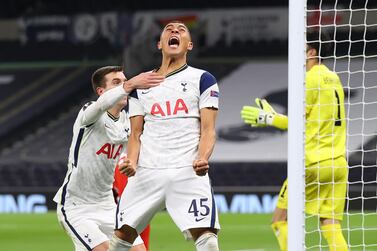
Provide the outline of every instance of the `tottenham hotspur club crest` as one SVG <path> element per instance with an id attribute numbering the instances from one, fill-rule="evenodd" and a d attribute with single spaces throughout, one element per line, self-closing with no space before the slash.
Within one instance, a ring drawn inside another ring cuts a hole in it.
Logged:
<path id="1" fill-rule="evenodd" d="M 186 83 L 181 83 L 181 84 L 183 88 L 183 90 L 182 88 L 183 92 L 186 92 L 187 90 L 186 85 L 188 84 Z"/>
<path id="2" fill-rule="evenodd" d="M 84 236 L 87 240 L 90 244 L 92 241 L 92 239 L 90 238 L 88 233 L 87 232 Z"/>

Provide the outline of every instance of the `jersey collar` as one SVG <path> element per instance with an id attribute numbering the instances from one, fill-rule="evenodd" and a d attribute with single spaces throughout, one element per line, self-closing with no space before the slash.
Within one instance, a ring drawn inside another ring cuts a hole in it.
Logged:
<path id="1" fill-rule="evenodd" d="M 167 78 L 180 72 L 188 68 L 187 62 L 186 64 L 185 64 L 179 68 L 169 73 L 164 77 Z M 157 69 L 153 70 L 153 72 L 157 72 L 159 69 L 160 68 L 155 68 Z"/>

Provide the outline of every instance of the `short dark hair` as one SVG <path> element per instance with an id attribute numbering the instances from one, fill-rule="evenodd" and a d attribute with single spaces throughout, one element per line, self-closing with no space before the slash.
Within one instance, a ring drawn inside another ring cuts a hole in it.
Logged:
<path id="1" fill-rule="evenodd" d="M 92 87 L 95 93 L 97 94 L 96 89 L 99 87 L 105 87 L 104 84 L 104 77 L 108 74 L 112 72 L 123 72 L 123 67 L 121 66 L 106 66 L 98 69 L 93 73 L 91 79 Z"/>
<path id="2" fill-rule="evenodd" d="M 308 47 L 309 47 L 316 50 L 319 57 L 327 57 L 331 55 L 333 45 L 332 47 L 333 42 L 330 38 L 329 33 L 325 32 L 324 31 L 320 32 L 317 30 L 308 30 L 306 34 L 306 39 Z"/>
<path id="3" fill-rule="evenodd" d="M 187 25 L 185 24 L 186 23 L 180 20 L 176 19 L 177 20 L 171 20 L 167 22 L 166 23 L 164 27 L 167 27 L 165 26 L 171 23 L 177 23 L 182 24 L 187 27 Z"/>
<path id="4" fill-rule="evenodd" d="M 191 34 L 189 29 L 185 22 L 182 21 L 177 19 L 178 20 L 173 20 L 166 22 L 167 23 L 163 26 L 163 30 L 161 31 L 161 35 L 163 31 L 168 24 L 175 23 L 182 24 L 186 27 L 188 32 L 190 35 L 191 38 Z"/>

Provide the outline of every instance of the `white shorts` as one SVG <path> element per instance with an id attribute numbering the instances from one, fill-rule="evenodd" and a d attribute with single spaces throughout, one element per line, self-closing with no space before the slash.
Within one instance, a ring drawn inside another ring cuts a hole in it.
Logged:
<path id="1" fill-rule="evenodd" d="M 58 203 L 57 210 L 58 221 L 73 241 L 75 247 L 75 251 L 91 250 L 95 247 L 102 243 L 110 240 L 114 232 L 114 218 L 116 205 L 111 205 L 101 206 L 100 204 L 90 205 L 76 205 L 63 206 Z M 138 236 L 133 245 L 144 244 L 140 236 Z"/>
<path id="2" fill-rule="evenodd" d="M 205 228 L 220 229 L 217 211 L 208 174 L 204 176 L 197 176 L 191 166 L 174 169 L 155 169 L 139 167 L 136 172 L 136 175 L 128 179 L 128 183 L 122 195 L 117 209 L 116 224 L 115 228 L 118 229 L 125 225 L 133 227 L 140 233 L 147 225 L 158 211 L 166 208 L 169 214 L 175 223 L 182 232 L 194 228 Z"/>

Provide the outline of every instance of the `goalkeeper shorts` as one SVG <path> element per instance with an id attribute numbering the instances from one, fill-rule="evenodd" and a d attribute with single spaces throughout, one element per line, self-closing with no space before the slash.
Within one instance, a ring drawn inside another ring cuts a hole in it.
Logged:
<path id="1" fill-rule="evenodd" d="M 321 218 L 325 218 L 341 220 L 342 221 L 346 196 L 346 192 L 348 177 L 348 165 L 346 159 L 343 157 L 339 157 L 335 159 L 324 160 L 314 165 L 306 166 L 306 186 L 305 191 L 306 195 L 305 212 L 312 215 L 317 215 Z M 288 199 L 287 180 L 285 180 L 278 197 L 277 207 L 283 209 L 287 209 Z"/>

